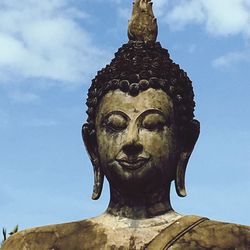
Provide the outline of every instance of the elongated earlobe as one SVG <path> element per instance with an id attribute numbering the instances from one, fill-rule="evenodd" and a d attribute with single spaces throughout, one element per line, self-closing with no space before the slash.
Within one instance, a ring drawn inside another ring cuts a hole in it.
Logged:
<path id="1" fill-rule="evenodd" d="M 99 165 L 98 151 L 96 147 L 95 132 L 91 129 L 90 129 L 88 124 L 84 124 L 82 128 L 82 137 L 87 151 L 90 159 L 92 163 L 94 172 L 94 182 L 92 198 L 94 200 L 98 200 L 101 195 L 102 190 L 103 186 L 104 176 L 103 172 L 102 172 L 100 164 Z"/>
<path id="2" fill-rule="evenodd" d="M 199 136 L 200 130 L 200 124 L 197 120 L 193 120 L 190 124 L 189 129 L 188 127 L 187 132 L 185 135 L 184 142 L 181 142 L 185 145 L 184 146 L 180 153 L 179 160 L 177 165 L 175 181 L 175 186 L 177 194 L 181 197 L 185 197 L 187 194 L 185 186 L 185 175 L 188 162 L 195 145 L 196 142 Z"/>
<path id="3" fill-rule="evenodd" d="M 94 170 L 94 184 L 93 188 L 92 199 L 95 200 L 99 199 L 100 195 L 101 196 L 103 185 L 104 178 L 104 174 L 103 174 L 99 165 L 99 163 L 94 163 L 92 162 Z"/>
<path id="4" fill-rule="evenodd" d="M 190 153 L 189 155 L 186 153 L 182 153 L 179 160 L 176 171 L 175 185 L 177 194 L 181 197 L 185 197 L 187 195 L 185 185 L 185 174 L 187 166 L 188 161 L 190 156 Z"/>

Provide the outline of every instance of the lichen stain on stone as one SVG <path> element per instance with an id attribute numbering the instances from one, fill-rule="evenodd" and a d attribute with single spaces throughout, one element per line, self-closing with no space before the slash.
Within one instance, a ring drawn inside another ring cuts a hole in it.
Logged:
<path id="1" fill-rule="evenodd" d="M 86 220 L 87 221 L 83 221 L 63 224 L 57 225 L 48 226 L 26 230 L 22 231 L 11 237 L 7 240 L 2 249 L 3 250 L 57 250 L 72 249 L 82 250 L 93 249 L 102 249 L 102 246 L 106 245 L 107 241 L 107 236 L 101 228 L 97 228 L 96 224 Z"/>
<path id="2" fill-rule="evenodd" d="M 198 227 L 192 230 L 185 235 L 174 244 L 171 249 L 185 249 L 190 250 L 188 249 L 211 250 L 245 250 L 250 249 L 250 241 L 249 234 L 250 236 L 250 231 L 249 227 L 244 226 L 240 225 L 220 222 L 214 221 L 207 221 L 203 223 Z"/>

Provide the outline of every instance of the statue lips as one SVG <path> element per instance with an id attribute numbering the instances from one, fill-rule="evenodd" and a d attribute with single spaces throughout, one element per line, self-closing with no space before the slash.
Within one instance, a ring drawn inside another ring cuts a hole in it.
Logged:
<path id="1" fill-rule="evenodd" d="M 149 160 L 149 158 L 140 157 L 134 158 L 127 158 L 123 157 L 125 158 L 117 159 L 117 162 L 123 167 L 129 170 L 136 170 L 144 166 Z"/>

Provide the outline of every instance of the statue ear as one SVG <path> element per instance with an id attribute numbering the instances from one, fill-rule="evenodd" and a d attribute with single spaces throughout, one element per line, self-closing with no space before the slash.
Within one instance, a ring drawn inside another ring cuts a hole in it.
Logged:
<path id="1" fill-rule="evenodd" d="M 187 195 L 185 187 L 185 174 L 187 165 L 190 157 L 200 133 L 200 125 L 199 121 L 195 120 L 192 120 L 187 130 L 184 135 L 186 137 L 181 139 L 183 146 L 180 151 L 179 161 L 178 162 L 176 172 L 175 183 L 176 191 L 179 196 L 184 197 Z"/>
<path id="2" fill-rule="evenodd" d="M 92 199 L 95 200 L 99 199 L 100 196 L 102 191 L 103 186 L 104 176 L 103 172 L 102 172 L 99 160 L 97 147 L 96 140 L 96 136 L 93 130 L 89 128 L 89 124 L 84 124 L 82 127 L 82 137 L 86 148 L 90 159 L 92 163 L 94 172 L 94 185 L 93 190 Z"/>

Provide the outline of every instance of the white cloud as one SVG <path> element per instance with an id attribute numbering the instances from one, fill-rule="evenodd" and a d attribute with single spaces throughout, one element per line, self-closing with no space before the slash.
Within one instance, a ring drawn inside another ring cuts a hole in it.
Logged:
<path id="1" fill-rule="evenodd" d="M 194 24 L 203 26 L 208 33 L 214 36 L 225 36 L 240 35 L 245 38 L 246 43 L 246 47 L 250 47 L 247 44 L 250 39 L 250 0 L 179 0 L 170 0 L 172 8 L 166 14 L 165 19 L 172 29 L 183 29 L 187 25 Z M 216 68 L 228 68 L 239 63 L 249 63 L 250 54 L 249 49 L 243 49 L 240 51 L 234 52 L 230 52 L 215 59 L 211 64 Z"/>
<path id="2" fill-rule="evenodd" d="M 87 14 L 68 5 L 67 0 L 45 0 L 41 1 L 31 0 L 1 0 L 0 5 L 0 76 L 4 76 L 0 80 L 0 84 L 9 83 L 15 75 L 14 81 L 23 81 L 30 78 L 47 79 L 50 81 L 60 82 L 69 85 L 82 83 L 85 77 L 87 76 L 99 65 L 106 53 L 94 46 L 90 34 L 80 27 L 78 23 L 79 19 L 88 18 Z"/>
<path id="3" fill-rule="evenodd" d="M 191 1 L 182 1 L 178 4 L 175 4 L 173 8 L 168 14 L 166 19 L 172 29 L 176 29 L 181 28 L 190 23 L 198 23 L 203 22 L 205 18 L 202 7 L 202 2 L 200 1 L 193 0 Z"/>
<path id="4" fill-rule="evenodd" d="M 234 52 L 231 52 L 216 59 L 212 63 L 214 67 L 219 68 L 230 68 L 232 65 L 237 64 L 241 62 L 245 62 L 249 63 L 250 61 L 250 51 L 248 50 L 244 51 Z"/>
<path id="5" fill-rule="evenodd" d="M 198 24 L 205 25 L 206 30 L 211 34 L 216 35 L 225 35 L 223 36 L 231 35 L 242 34 L 250 37 L 250 0 L 193 0 L 178 0 L 176 4 L 176 0 L 172 0 L 173 2 L 173 7 L 166 16 L 166 19 L 171 28 L 175 29 L 178 28 L 182 28 L 189 24 Z"/>
<path id="6" fill-rule="evenodd" d="M 154 10 L 156 17 L 160 17 L 165 16 L 165 19 L 172 29 L 181 29 L 190 24 L 195 24 L 204 25 L 208 33 L 215 35 L 225 35 L 223 36 L 241 34 L 250 38 L 250 0 L 155 0 L 153 1 Z M 130 8 L 121 1 L 119 0 L 106 0 L 115 3 L 118 7 L 118 15 L 126 19 L 130 18 L 131 13 Z"/>

